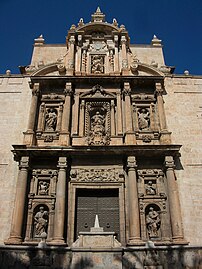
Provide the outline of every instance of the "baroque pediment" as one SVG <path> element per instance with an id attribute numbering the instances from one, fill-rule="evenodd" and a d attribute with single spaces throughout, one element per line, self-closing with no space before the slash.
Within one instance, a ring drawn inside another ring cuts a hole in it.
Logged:
<path id="1" fill-rule="evenodd" d="M 82 98 L 89 99 L 87 98 L 100 99 L 104 98 L 107 99 L 105 98 L 115 99 L 116 97 L 115 95 L 103 89 L 103 87 L 99 85 L 95 85 L 90 91 L 82 93 L 80 97 Z"/>

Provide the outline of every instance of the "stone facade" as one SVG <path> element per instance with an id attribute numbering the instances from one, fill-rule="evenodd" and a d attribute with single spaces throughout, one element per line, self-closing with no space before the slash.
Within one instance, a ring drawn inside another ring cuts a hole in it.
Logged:
<path id="1" fill-rule="evenodd" d="M 202 237 L 200 226 L 202 204 L 200 190 L 202 183 L 199 174 L 201 170 L 201 131 L 202 109 L 201 105 L 202 77 L 186 75 L 173 75 L 174 68 L 165 65 L 162 49 L 161 40 L 154 36 L 149 46 L 131 44 L 127 30 L 114 19 L 112 23 L 105 22 L 105 16 L 98 8 L 93 15 L 90 23 L 84 23 L 82 18 L 77 26 L 72 25 L 68 33 L 65 45 L 46 45 L 42 35 L 35 40 L 34 49 L 30 66 L 20 66 L 21 75 L 12 75 L 8 72 L 0 77 L 1 126 L 0 193 L 0 243 L 10 246 L 2 246 L 0 260 L 2 266 L 12 268 L 35 268 L 43 266 L 50 268 L 96 268 L 122 268 L 200 268 L 200 248 Z M 104 234 L 88 234 L 97 214 Z M 41 250 L 36 247 L 45 233 L 47 237 L 45 245 L 49 249 Z M 91 247 L 78 243 L 77 239 L 92 243 Z M 6 263 L 6 255 L 12 256 L 12 265 Z M 116 245 L 104 246 L 104 242 L 116 242 Z M 175 257 L 166 263 L 168 255 Z M 182 252 L 184 261 L 178 259 Z M 63 264 L 55 265 L 62 259 Z M 41 256 L 36 259 L 35 254 Z"/>

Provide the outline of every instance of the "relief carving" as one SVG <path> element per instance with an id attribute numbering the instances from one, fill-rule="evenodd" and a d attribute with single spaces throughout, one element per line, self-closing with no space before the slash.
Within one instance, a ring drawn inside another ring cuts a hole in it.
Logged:
<path id="1" fill-rule="evenodd" d="M 90 102 L 92 103 L 87 103 L 86 110 L 85 132 L 87 137 L 86 142 L 87 140 L 88 145 L 109 145 L 110 141 L 110 104 L 107 102 Z"/>
<path id="2" fill-rule="evenodd" d="M 158 231 L 160 227 L 161 223 L 160 217 L 158 212 L 153 209 L 155 208 L 151 207 L 150 206 L 148 214 L 146 216 L 146 224 L 148 233 L 150 238 L 158 237 Z"/>
<path id="3" fill-rule="evenodd" d="M 56 127 L 57 119 L 57 113 L 56 109 L 51 108 L 47 110 L 45 118 L 45 131 L 55 131 Z"/>
<path id="4" fill-rule="evenodd" d="M 146 195 L 155 195 L 156 193 L 156 187 L 154 186 L 152 181 L 148 181 L 145 187 Z"/>
<path id="5" fill-rule="evenodd" d="M 104 56 L 102 55 L 94 55 L 93 57 L 92 55 L 91 62 L 91 73 L 98 74 L 104 73 Z"/>
<path id="6" fill-rule="evenodd" d="M 150 126 L 150 113 L 148 109 L 144 108 L 140 108 L 138 111 L 138 125 L 140 130 L 148 130 Z"/>
<path id="7" fill-rule="evenodd" d="M 115 169 L 95 169 L 91 168 L 93 169 L 76 169 L 71 171 L 71 179 L 74 180 L 82 182 L 101 182 L 99 181 L 106 182 L 116 182 L 123 181 L 124 177 L 124 173 L 119 170 Z"/>
<path id="8" fill-rule="evenodd" d="M 48 211 L 45 211 L 43 206 L 42 205 L 39 209 L 39 211 L 35 214 L 34 219 L 34 237 L 40 237 L 43 232 L 47 232 L 48 218 Z"/>
<path id="9" fill-rule="evenodd" d="M 39 185 L 38 194 L 41 195 L 48 195 L 49 191 L 49 188 L 50 184 L 46 181 L 39 181 Z"/>

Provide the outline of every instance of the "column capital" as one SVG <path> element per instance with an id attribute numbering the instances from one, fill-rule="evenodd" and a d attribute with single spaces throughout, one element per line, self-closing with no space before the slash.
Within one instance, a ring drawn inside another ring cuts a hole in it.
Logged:
<path id="1" fill-rule="evenodd" d="M 66 83 L 64 91 L 66 97 L 67 96 L 71 96 L 73 93 L 72 84 L 73 83 L 69 82 L 67 83 Z"/>
<path id="2" fill-rule="evenodd" d="M 136 159 L 136 157 L 134 156 L 128 156 L 127 161 L 127 167 L 128 169 L 132 169 L 133 167 L 133 169 L 137 168 Z"/>
<path id="3" fill-rule="evenodd" d="M 123 93 L 127 96 L 129 96 L 131 94 L 131 90 L 130 83 L 128 82 L 124 82 L 124 86 Z"/>
<path id="4" fill-rule="evenodd" d="M 65 157 L 59 157 L 58 164 L 57 168 L 58 167 L 60 169 L 66 169 L 67 167 L 67 158 Z"/>
<path id="5" fill-rule="evenodd" d="M 81 108 L 85 108 L 85 100 L 82 100 L 80 106 Z"/>
<path id="6" fill-rule="evenodd" d="M 29 82 L 30 87 L 32 90 L 32 95 L 35 96 L 39 96 L 40 92 L 40 83 L 35 83 Z"/>
<path id="7" fill-rule="evenodd" d="M 156 82 L 155 85 L 155 93 L 158 95 L 162 95 L 163 93 L 163 87 L 161 83 L 160 82 Z"/>
<path id="8" fill-rule="evenodd" d="M 19 168 L 21 169 L 25 168 L 23 169 L 28 169 L 29 167 L 29 157 L 27 156 L 23 156 L 22 158 L 21 156 L 20 165 L 19 163 Z"/>
<path id="9" fill-rule="evenodd" d="M 173 156 L 165 156 L 165 160 L 164 164 L 167 169 L 174 169 L 175 167 Z"/>

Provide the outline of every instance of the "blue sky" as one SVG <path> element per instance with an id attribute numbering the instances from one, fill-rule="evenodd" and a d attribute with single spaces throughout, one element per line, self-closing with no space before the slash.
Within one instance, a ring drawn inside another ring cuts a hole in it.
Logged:
<path id="1" fill-rule="evenodd" d="M 91 15 L 99 5 L 108 22 L 112 22 L 112 18 L 116 18 L 119 24 L 124 24 L 129 33 L 131 39 L 131 43 L 145 44 L 149 44 L 154 34 L 163 41 L 165 59 L 167 65 L 176 66 L 175 73 L 182 73 L 186 70 L 189 70 L 190 74 L 202 75 L 202 0 L 127 0 L 123 1 L 107 0 L 78 0 L 77 1 L 63 0 L 0 0 L 0 74 L 4 74 L 7 69 L 10 69 L 12 73 L 19 73 L 18 68 L 19 65 L 29 65 L 33 47 L 33 40 L 43 33 L 46 44 L 65 43 L 65 37 L 71 24 L 77 24 L 81 16 L 86 23 L 91 20 Z"/>

